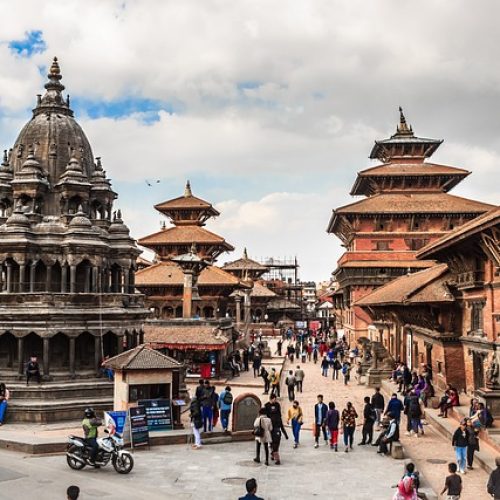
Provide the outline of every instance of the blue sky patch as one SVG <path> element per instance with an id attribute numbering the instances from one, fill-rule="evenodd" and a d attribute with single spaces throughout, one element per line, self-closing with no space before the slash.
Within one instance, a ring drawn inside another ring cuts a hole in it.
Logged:
<path id="1" fill-rule="evenodd" d="M 77 98 L 73 99 L 71 105 L 78 116 L 84 114 L 95 120 L 96 119 L 105 117 L 110 118 L 123 118 L 135 114 L 140 114 L 145 123 L 151 123 L 159 120 L 159 112 L 164 111 L 171 113 L 182 111 L 182 105 L 159 100 L 136 97 L 126 97 L 110 101 L 96 101 Z"/>
<path id="2" fill-rule="evenodd" d="M 22 57 L 30 57 L 36 53 L 42 53 L 47 49 L 46 44 L 43 38 L 43 32 L 40 30 L 34 30 L 25 32 L 25 38 L 21 40 L 13 40 L 9 42 L 8 46 L 11 51 Z"/>

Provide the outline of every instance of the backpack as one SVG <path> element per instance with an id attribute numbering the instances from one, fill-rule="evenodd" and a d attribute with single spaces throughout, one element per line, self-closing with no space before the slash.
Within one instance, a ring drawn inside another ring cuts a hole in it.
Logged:
<path id="1" fill-rule="evenodd" d="M 225 393 L 222 399 L 223 403 L 227 405 L 231 405 L 233 401 L 233 396 L 231 392 L 229 391 L 225 391 Z"/>
<path id="2" fill-rule="evenodd" d="M 348 367 L 346 363 L 342 368 L 342 374 L 345 375 L 347 373 L 348 369 Z"/>

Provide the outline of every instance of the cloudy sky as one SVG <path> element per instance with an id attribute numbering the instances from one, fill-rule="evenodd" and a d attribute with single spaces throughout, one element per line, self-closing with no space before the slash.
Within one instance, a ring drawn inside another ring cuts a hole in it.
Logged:
<path id="1" fill-rule="evenodd" d="M 222 216 L 207 227 L 225 236 L 236 248 L 235 254 L 222 257 L 222 261 L 238 257 L 245 245 L 252 257 L 298 255 L 302 279 L 327 280 L 342 250 L 337 241 L 325 232 L 332 208 L 349 202 L 349 192 L 357 172 L 372 165 L 368 157 L 373 141 L 393 134 L 397 120 L 397 106 L 402 105 L 417 135 L 446 139 L 433 160 L 470 169 L 473 173 L 454 193 L 499 204 L 500 166 L 500 2 L 495 0 L 474 2 L 463 0 L 342 0 L 305 0 L 49 1 L 0 1 L 2 16 L 0 35 L 0 146 L 10 148 L 42 89 L 51 57 L 58 55 L 65 84 L 78 118 L 120 195 L 117 203 L 136 238 L 159 229 L 160 218 L 151 205 L 181 194 L 186 179 L 190 178 L 195 194 L 216 204 Z"/>

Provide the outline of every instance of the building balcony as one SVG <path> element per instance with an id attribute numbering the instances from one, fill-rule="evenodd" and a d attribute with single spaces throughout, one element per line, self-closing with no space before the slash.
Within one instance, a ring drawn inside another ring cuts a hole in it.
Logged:
<path id="1" fill-rule="evenodd" d="M 456 275 L 456 285 L 459 290 L 481 287 L 484 285 L 484 272 L 480 271 L 467 271 Z"/>

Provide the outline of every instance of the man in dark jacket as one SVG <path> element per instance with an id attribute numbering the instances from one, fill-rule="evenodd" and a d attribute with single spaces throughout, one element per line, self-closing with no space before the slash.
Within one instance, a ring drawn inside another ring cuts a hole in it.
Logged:
<path id="1" fill-rule="evenodd" d="M 363 418 L 364 418 L 362 430 L 362 440 L 359 445 L 371 444 L 373 439 L 373 429 L 375 421 L 376 416 L 375 411 L 370 401 L 370 397 L 366 396 L 364 400 L 365 405 L 363 411 Z"/>
<path id="2" fill-rule="evenodd" d="M 452 440 L 452 445 L 455 449 L 456 459 L 459 470 L 460 473 L 464 474 L 466 466 L 466 458 L 467 448 L 469 440 L 469 432 L 466 425 L 466 421 L 467 420 L 463 419 L 453 435 Z"/>
<path id="3" fill-rule="evenodd" d="M 375 393 L 372 395 L 371 402 L 376 414 L 376 418 L 375 423 L 378 429 L 381 423 L 381 419 L 385 406 L 384 396 L 380 392 L 380 387 L 375 387 Z"/>
<path id="4" fill-rule="evenodd" d="M 487 486 L 487 492 L 496 500 L 500 500 L 500 457 L 496 457 L 495 461 L 496 465 L 496 469 L 492 471 L 489 478 Z"/>
<path id="5" fill-rule="evenodd" d="M 246 481 L 246 488 L 247 494 L 244 496 L 239 498 L 238 500 L 264 500 L 263 498 L 259 497 L 256 496 L 257 488 L 257 483 L 256 479 L 252 478 Z"/>
<path id="6" fill-rule="evenodd" d="M 328 444 L 327 434 L 326 429 L 326 420 L 328 408 L 326 404 L 323 403 L 323 395 L 317 395 L 317 403 L 314 408 L 315 422 L 314 420 L 315 428 L 315 443 L 314 447 L 317 448 L 319 447 L 319 441 L 320 429 L 323 433 L 323 436 L 326 444 Z"/>
<path id="7" fill-rule="evenodd" d="M 379 447 L 377 453 L 382 454 L 388 454 L 390 442 L 391 443 L 399 440 L 399 425 L 396 419 L 392 413 L 388 413 L 389 418 L 391 419 L 388 427 L 386 431 L 380 435 L 375 444 Z"/>
<path id="8" fill-rule="evenodd" d="M 204 381 L 204 385 L 200 402 L 201 409 L 203 421 L 203 426 L 204 432 L 212 432 L 213 426 L 213 408 L 216 403 L 215 392 L 215 388 L 210 385 L 210 381 L 208 379 Z"/>
<path id="9" fill-rule="evenodd" d="M 385 415 L 392 414 L 392 415 L 396 420 L 399 425 L 401 413 L 402 412 L 404 408 L 403 404 L 398 398 L 397 394 L 393 392 L 391 399 L 390 399 L 385 412 Z"/>
<path id="10" fill-rule="evenodd" d="M 279 451 L 282 432 L 286 439 L 289 439 L 283 424 L 281 412 L 281 407 L 274 393 L 272 393 L 269 402 L 265 404 L 266 415 L 271 419 L 272 424 L 271 439 L 272 437 L 271 448 L 271 457 L 275 462 L 276 465 L 281 465 Z"/>

